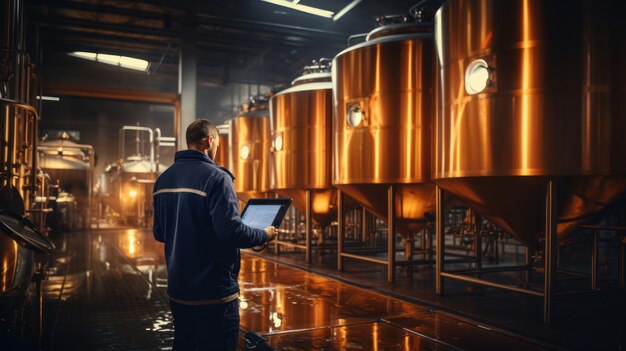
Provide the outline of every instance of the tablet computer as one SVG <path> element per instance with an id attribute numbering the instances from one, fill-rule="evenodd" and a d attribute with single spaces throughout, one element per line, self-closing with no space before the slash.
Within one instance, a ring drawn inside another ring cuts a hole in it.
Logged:
<path id="1" fill-rule="evenodd" d="M 247 203 L 242 213 L 242 222 L 247 225 L 254 228 L 263 229 L 269 226 L 279 227 L 282 222 L 287 211 L 292 201 L 290 198 L 261 198 L 257 199 L 250 199 Z"/>

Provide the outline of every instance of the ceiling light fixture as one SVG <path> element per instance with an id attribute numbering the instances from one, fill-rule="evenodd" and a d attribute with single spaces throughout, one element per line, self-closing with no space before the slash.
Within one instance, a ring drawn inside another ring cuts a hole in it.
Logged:
<path id="1" fill-rule="evenodd" d="M 299 4 L 299 0 L 290 1 L 284 0 L 262 0 L 262 1 L 289 8 L 300 11 L 319 16 L 329 18 L 333 16 L 334 12 L 313 7 L 305 5 Z"/>
<path id="2" fill-rule="evenodd" d="M 46 101 L 53 101 L 57 102 L 60 101 L 60 97 L 53 96 L 49 96 L 41 95 L 43 96 L 39 96 L 35 97 L 39 100 Z"/>
<path id="3" fill-rule="evenodd" d="M 141 71 L 147 71 L 149 66 L 149 62 L 148 61 L 131 57 L 98 53 L 76 51 L 69 54 L 71 56 L 89 60 L 121 67 Z"/>
<path id="4" fill-rule="evenodd" d="M 332 18 L 333 21 L 337 21 L 339 19 L 349 11 L 352 9 L 361 2 L 363 1 L 361 0 L 355 0 L 353 1 L 347 5 L 336 14 Z"/>

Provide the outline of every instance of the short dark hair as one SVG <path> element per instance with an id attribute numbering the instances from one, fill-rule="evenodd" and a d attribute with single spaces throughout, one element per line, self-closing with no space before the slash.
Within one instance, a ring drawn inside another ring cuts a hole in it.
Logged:
<path id="1" fill-rule="evenodd" d="M 205 119 L 197 119 L 189 125 L 186 131 L 186 138 L 187 146 L 189 147 L 192 145 L 197 145 L 204 139 L 209 136 L 211 136 L 218 139 L 219 135 L 218 129 L 209 121 Z"/>

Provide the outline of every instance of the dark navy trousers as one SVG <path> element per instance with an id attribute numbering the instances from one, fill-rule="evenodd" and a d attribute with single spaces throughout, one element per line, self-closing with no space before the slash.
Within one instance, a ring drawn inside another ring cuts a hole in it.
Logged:
<path id="1" fill-rule="evenodd" d="M 173 351 L 185 351 L 189 350 L 198 351 L 202 350 L 231 351 L 236 351 L 238 343 L 240 322 L 238 300 L 235 300 L 224 304 L 210 305 L 185 305 L 170 301 L 170 305 L 173 316 L 174 330 L 174 338 Z"/>

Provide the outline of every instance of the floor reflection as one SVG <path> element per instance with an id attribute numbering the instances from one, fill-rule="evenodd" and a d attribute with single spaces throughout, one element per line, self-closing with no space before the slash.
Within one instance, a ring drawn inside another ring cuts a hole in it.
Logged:
<path id="1" fill-rule="evenodd" d="M 368 291 L 271 261 L 243 252 L 240 277 L 241 297 L 239 302 L 242 332 L 255 331 L 266 337 L 277 350 L 422 350 L 483 349 L 485 344 L 511 350 L 538 349 L 537 345 L 531 344 L 488 330 L 469 322 L 439 313 L 386 296 Z M 44 350 L 84 349 L 89 350 L 134 349 L 157 350 L 171 349 L 173 334 L 172 320 L 168 305 L 166 272 L 162 244 L 153 240 L 151 232 L 132 229 L 121 229 L 69 234 L 55 239 L 59 248 L 50 259 L 50 277 L 45 283 Z"/>

